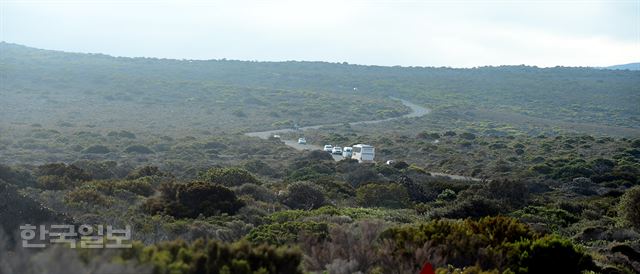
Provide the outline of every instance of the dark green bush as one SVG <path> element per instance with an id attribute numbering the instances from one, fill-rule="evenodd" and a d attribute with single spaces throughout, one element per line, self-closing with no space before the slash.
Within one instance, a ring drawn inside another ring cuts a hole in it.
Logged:
<path id="1" fill-rule="evenodd" d="M 436 209 L 431 213 L 433 217 L 458 218 L 476 218 L 488 216 L 495 216 L 504 213 L 505 209 L 498 201 L 475 195 L 472 195 L 467 197 L 459 198 L 454 202 L 442 208 Z"/>
<path id="2" fill-rule="evenodd" d="M 541 236 L 533 232 L 530 228 L 514 219 L 506 217 L 486 217 L 476 221 L 470 220 L 461 221 L 439 220 L 421 224 L 414 224 L 391 228 L 381 234 L 381 238 L 393 240 L 395 248 L 393 255 L 411 260 L 416 249 L 422 248 L 436 256 L 441 266 L 452 265 L 456 267 L 479 266 L 483 269 L 511 270 L 517 273 L 545 273 L 553 269 L 554 273 L 580 273 L 586 270 L 597 270 L 591 257 L 569 241 L 552 236 Z"/>
<path id="3" fill-rule="evenodd" d="M 60 190 L 74 187 L 85 181 L 91 180 L 91 176 L 79 168 L 74 165 L 67 165 L 63 163 L 54 163 L 45 165 L 39 166 L 36 173 L 38 175 L 37 180 L 37 184 L 40 188 L 52 190 Z"/>
<path id="4" fill-rule="evenodd" d="M 635 187 L 627 190 L 620 200 L 619 207 L 619 214 L 622 219 L 628 224 L 635 228 L 636 230 L 640 231 L 640 185 Z"/>
<path id="5" fill-rule="evenodd" d="M 52 175 L 46 175 L 44 176 L 39 176 L 37 179 L 37 186 L 40 188 L 50 190 L 61 190 L 65 189 L 72 188 L 78 185 L 77 182 L 74 182 L 65 177 L 63 177 Z"/>
<path id="6" fill-rule="evenodd" d="M 379 181 L 379 177 L 374 166 L 370 165 L 357 165 L 356 167 L 346 172 L 346 180 L 355 188 L 356 188 L 363 184 L 373 182 Z"/>
<path id="7" fill-rule="evenodd" d="M 130 172 L 129 173 L 126 178 L 131 180 L 134 179 L 151 176 L 156 176 L 161 177 L 169 175 L 159 170 L 159 168 L 155 166 L 144 166 L 135 169 Z"/>
<path id="8" fill-rule="evenodd" d="M 122 138 L 133 139 L 137 138 L 135 137 L 137 136 L 133 133 L 128 131 L 123 130 L 121 131 L 112 131 L 107 134 L 107 136 Z"/>
<path id="9" fill-rule="evenodd" d="M 519 210 L 515 211 L 510 215 L 518 218 L 523 221 L 530 223 L 541 223 L 549 225 L 553 229 L 560 227 L 566 227 L 577 222 L 581 219 L 563 209 L 529 206 Z"/>
<path id="10" fill-rule="evenodd" d="M 566 239 L 562 239 L 556 236 L 546 236 L 541 238 L 532 240 L 523 240 L 513 245 L 513 250 L 509 250 L 507 254 L 510 269 L 518 273 L 548 273 L 552 268 L 554 273 L 572 273 L 579 274 L 589 270 L 594 271 L 598 269 L 593 260 L 592 257 Z"/>
<path id="11" fill-rule="evenodd" d="M 499 201 L 505 206 L 511 209 L 518 208 L 525 204 L 528 200 L 529 196 L 529 191 L 527 186 L 524 182 L 520 181 L 502 180 L 491 180 L 484 185 L 482 189 L 482 195 L 487 198 Z"/>
<path id="12" fill-rule="evenodd" d="M 72 223 L 70 218 L 62 213 L 55 212 L 36 201 L 19 192 L 17 187 L 9 184 L 0 179 L 0 230 L 3 230 L 9 237 L 13 237 L 15 233 L 19 232 L 19 226 L 26 224 L 68 223 Z M 5 250 L 0 251 L 5 253 Z"/>
<path id="13" fill-rule="evenodd" d="M 322 239 L 327 238 L 329 227 L 327 223 L 321 223 L 308 221 L 302 222 L 293 221 L 293 222 L 276 223 L 263 225 L 257 227 L 252 230 L 247 237 L 252 243 L 265 243 L 277 245 L 292 244 L 297 242 L 302 233 L 306 236 L 310 236 L 315 238 Z"/>
<path id="14" fill-rule="evenodd" d="M 36 182 L 35 178 L 31 174 L 31 173 L 25 170 L 21 169 L 14 168 L 0 164 L 0 179 L 7 183 L 12 184 L 18 186 L 35 186 Z"/>
<path id="15" fill-rule="evenodd" d="M 155 153 L 154 151 L 147 147 L 143 145 L 131 145 L 124 150 L 124 152 L 128 153 L 143 154 L 151 154 Z"/>
<path id="16" fill-rule="evenodd" d="M 155 191 L 152 186 L 149 180 L 139 179 L 134 180 L 127 180 L 119 181 L 115 184 L 115 188 L 124 190 L 143 196 L 151 196 Z"/>
<path id="17" fill-rule="evenodd" d="M 252 160 L 250 161 L 249 161 L 244 164 L 244 168 L 250 172 L 266 176 L 275 177 L 278 175 L 278 171 L 274 169 L 266 163 L 264 161 L 258 160 Z"/>
<path id="18" fill-rule="evenodd" d="M 247 195 L 258 201 L 270 202 L 274 202 L 276 199 L 276 195 L 270 190 L 263 186 L 258 185 L 254 184 L 244 184 L 234 190 L 240 196 Z"/>
<path id="19" fill-rule="evenodd" d="M 91 176 L 85 172 L 80 168 L 74 165 L 67 165 L 63 163 L 53 163 L 39 166 L 36 173 L 39 176 L 44 176 L 48 175 L 61 177 L 65 177 L 73 181 L 84 181 L 91 180 Z"/>
<path id="20" fill-rule="evenodd" d="M 75 189 L 65 194 L 64 200 L 67 204 L 79 206 L 87 204 L 92 204 L 106 206 L 110 204 L 110 201 L 102 194 L 95 189 L 83 188 L 78 188 L 80 189 Z"/>
<path id="21" fill-rule="evenodd" d="M 462 138 L 468 140 L 472 140 L 476 139 L 476 135 L 472 133 L 466 132 L 463 133 L 459 135 L 461 139 Z"/>
<path id="22" fill-rule="evenodd" d="M 399 208 L 406 208 L 410 203 L 409 195 L 405 187 L 395 183 L 387 183 L 385 184 L 367 184 L 359 187 L 356 191 L 356 199 L 359 205 L 366 207 L 376 207 Z"/>
<path id="23" fill-rule="evenodd" d="M 162 213 L 180 218 L 195 218 L 200 215 L 207 216 L 214 216 L 222 213 L 231 214 L 235 214 L 244 204 L 242 201 L 238 200 L 234 192 L 223 186 L 206 182 L 197 181 L 183 184 L 163 184 L 160 189 L 161 193 L 161 197 L 148 199 L 142 207 L 146 212 L 151 214 Z"/>
<path id="24" fill-rule="evenodd" d="M 111 152 L 111 151 L 107 146 L 101 145 L 93 145 L 83 150 L 82 153 L 87 154 L 106 154 Z"/>
<path id="25" fill-rule="evenodd" d="M 288 186 L 286 192 L 281 199 L 282 203 L 288 206 L 293 209 L 300 209 L 309 210 L 318 208 L 326 204 L 326 200 L 325 195 L 322 189 L 318 186 L 313 183 L 309 182 L 297 182 Z"/>
<path id="26" fill-rule="evenodd" d="M 83 160 L 78 160 L 72 164 L 82 169 L 87 173 L 94 179 L 101 180 L 122 178 L 129 172 L 129 168 L 118 164 L 116 161 L 105 161 Z"/>
<path id="27" fill-rule="evenodd" d="M 149 264 L 154 274 L 192 273 L 207 274 L 223 274 L 290 273 L 294 274 L 303 273 L 300 266 L 302 255 L 298 250 L 286 247 L 278 247 L 267 245 L 252 245 L 245 241 L 233 243 L 224 243 L 216 241 L 199 239 L 189 245 L 181 240 L 165 242 L 145 247 L 141 244 L 134 244 L 133 248 L 123 250 L 120 254 L 121 261 L 136 261 L 140 264 Z"/>
<path id="28" fill-rule="evenodd" d="M 212 183 L 219 184 L 229 187 L 238 186 L 248 183 L 256 184 L 260 184 L 260 181 L 247 171 L 240 168 L 233 167 L 231 168 L 212 168 L 203 173 L 199 174 L 199 178 L 204 181 Z"/>

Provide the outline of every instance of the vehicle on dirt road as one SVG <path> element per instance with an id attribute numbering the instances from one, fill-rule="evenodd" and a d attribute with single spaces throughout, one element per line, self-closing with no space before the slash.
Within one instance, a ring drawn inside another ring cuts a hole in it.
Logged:
<path id="1" fill-rule="evenodd" d="M 331 153 L 334 154 L 342 155 L 342 148 L 338 146 L 334 146 L 336 147 L 333 147 Z"/>
<path id="2" fill-rule="evenodd" d="M 298 144 L 306 145 L 306 139 L 304 138 L 299 138 L 298 140 Z"/>
<path id="3" fill-rule="evenodd" d="M 351 147 L 344 147 L 342 153 L 343 158 L 351 158 L 352 156 L 352 152 L 353 148 Z"/>
<path id="4" fill-rule="evenodd" d="M 324 145 L 323 151 L 324 150 L 326 152 L 330 152 L 331 154 L 333 147 L 332 145 Z"/>
<path id="5" fill-rule="evenodd" d="M 375 148 L 372 146 L 364 144 L 358 144 L 353 146 L 352 157 L 352 159 L 356 159 L 360 163 L 370 163 L 374 161 L 375 153 Z"/>

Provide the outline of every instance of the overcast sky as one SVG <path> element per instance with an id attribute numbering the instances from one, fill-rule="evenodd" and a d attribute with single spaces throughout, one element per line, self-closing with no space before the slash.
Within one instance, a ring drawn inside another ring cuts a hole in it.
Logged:
<path id="1" fill-rule="evenodd" d="M 357 1 L 341 0 L 297 1 L 157 1 L 134 0 L 130 1 L 18 1 L 0 0 L 0 40 L 40 48 L 79 52 L 102 53 L 119 56 L 143 56 L 185 59 L 230 59 L 276 61 L 291 60 L 323 61 L 383 65 L 468 67 L 487 65 L 511 65 L 524 64 L 542 66 L 602 66 L 640 61 L 640 0 L 624 1 Z"/>

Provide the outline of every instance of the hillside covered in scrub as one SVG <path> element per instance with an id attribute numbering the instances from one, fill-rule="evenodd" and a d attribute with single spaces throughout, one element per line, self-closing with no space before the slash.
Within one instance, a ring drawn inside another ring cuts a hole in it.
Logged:
<path id="1" fill-rule="evenodd" d="M 640 273 L 640 72 L 568 67 L 542 68 L 523 66 L 480 67 L 470 69 L 366 66 L 316 62 L 252 62 L 225 60 L 181 60 L 117 57 L 42 50 L 1 42 L 0 67 L 0 273 L 117 273 L 418 273 L 428 263 L 439 273 Z M 20 224 L 110 225 L 133 228 L 131 249 L 71 249 L 61 243 L 42 249 L 23 249 L 20 245 Z M 347 146 L 361 143 L 375 146 L 375 162 L 364 164 L 352 159 L 335 160 L 329 153 L 313 148 L 327 144 Z M 411 111 L 399 98 L 429 109 L 424 115 L 404 116 Z M 270 129 L 292 129 L 264 139 L 245 134 Z M 309 144 L 291 145 L 303 137 Z M 349 123 L 374 120 L 378 123 Z"/>

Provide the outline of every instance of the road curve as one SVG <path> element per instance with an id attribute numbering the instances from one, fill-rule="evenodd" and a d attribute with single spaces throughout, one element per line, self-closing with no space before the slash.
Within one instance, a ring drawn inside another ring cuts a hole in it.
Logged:
<path id="1" fill-rule="evenodd" d="M 425 115 L 431 112 L 431 110 L 427 108 L 420 106 L 405 100 L 392 97 L 390 97 L 391 99 L 401 101 L 403 104 L 411 109 L 411 112 L 407 114 L 401 116 L 377 120 L 361 121 L 347 123 L 350 125 L 373 124 L 395 120 L 402 118 L 409 118 L 420 117 Z M 245 133 L 245 135 L 252 137 L 257 137 L 263 139 L 267 139 L 271 136 L 278 134 L 284 133 L 295 132 L 296 130 L 288 128 L 286 129 L 280 129 Z M 302 131 L 310 129 L 318 129 L 322 127 L 329 126 L 340 126 L 345 124 L 343 123 L 334 123 L 332 124 L 326 124 L 310 126 L 301 127 L 298 129 Z M 296 146 L 291 146 L 297 149 L 315 149 L 320 147 L 312 145 L 298 146 L 297 147 L 297 142 L 292 141 Z"/>
<path id="2" fill-rule="evenodd" d="M 375 120 L 351 122 L 347 124 L 352 125 L 372 124 L 386 122 L 403 118 L 411 118 L 420 117 L 428 114 L 432 111 L 427 108 L 399 98 L 390 97 L 391 99 L 400 101 L 406 106 L 410 108 L 412 112 L 401 116 L 383 119 Z M 245 133 L 246 136 L 257 137 L 263 139 L 267 139 L 273 135 L 294 132 L 297 130 L 291 129 L 278 129 L 276 130 L 271 130 Z M 288 146 L 298 150 L 323 150 L 321 146 L 310 144 L 302 145 L 297 143 L 297 140 L 285 140 L 281 140 Z M 464 176 L 449 174 L 434 172 L 429 172 L 434 176 L 441 176 L 456 180 L 466 180 L 479 181 L 481 179 Z M 300 127 L 299 130 L 302 131 L 312 129 L 318 129 L 327 126 L 340 126 L 345 124 L 343 123 L 334 123 L 332 124 L 328 124 Z M 331 154 L 336 161 L 342 160 L 342 156 Z"/>

